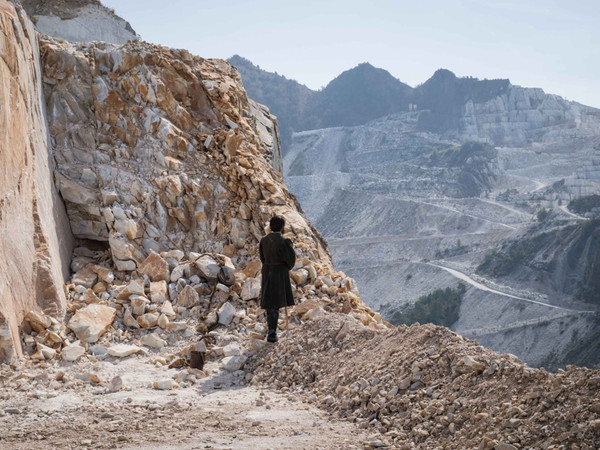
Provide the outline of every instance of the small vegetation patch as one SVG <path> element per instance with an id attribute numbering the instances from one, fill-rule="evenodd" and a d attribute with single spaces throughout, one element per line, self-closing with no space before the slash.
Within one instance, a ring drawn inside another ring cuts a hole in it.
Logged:
<path id="1" fill-rule="evenodd" d="M 463 283 L 459 283 L 456 289 L 448 288 L 444 289 L 438 288 L 429 294 L 420 297 L 409 310 L 403 312 L 399 311 L 394 312 L 389 322 L 395 325 L 421 323 L 432 323 L 436 325 L 450 326 L 458 320 L 460 307 L 466 288 Z"/>
<path id="2" fill-rule="evenodd" d="M 568 205 L 568 209 L 573 212 L 579 214 L 583 214 L 591 211 L 595 209 L 600 209 L 600 195 L 591 195 L 589 196 L 581 197 L 571 201 Z"/>

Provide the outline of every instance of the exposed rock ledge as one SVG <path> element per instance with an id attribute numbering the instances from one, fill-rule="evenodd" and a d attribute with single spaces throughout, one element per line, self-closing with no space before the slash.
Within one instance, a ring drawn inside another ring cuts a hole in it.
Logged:
<path id="1" fill-rule="evenodd" d="M 31 23 L 22 12 L 9 3 L 0 1 L 0 117 L 0 254 L 0 360 L 21 352 L 18 330 L 25 313 L 32 309 L 41 309 L 52 315 L 62 317 L 65 307 L 63 280 L 69 276 L 69 265 L 72 247 L 72 237 L 63 204 L 52 183 L 53 163 L 48 151 L 47 128 L 41 92 L 41 80 L 36 33 Z"/>

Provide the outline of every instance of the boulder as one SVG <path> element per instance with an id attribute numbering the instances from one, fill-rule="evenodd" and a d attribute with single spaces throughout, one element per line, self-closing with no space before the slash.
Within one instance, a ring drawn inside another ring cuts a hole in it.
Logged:
<path id="1" fill-rule="evenodd" d="M 130 328 L 138 329 L 140 328 L 140 324 L 138 322 L 133 316 L 130 309 L 128 307 L 123 315 L 123 322 L 126 326 Z"/>
<path id="2" fill-rule="evenodd" d="M 209 255 L 203 255 L 195 261 L 195 264 L 198 269 L 203 277 L 209 280 L 216 280 L 221 269 L 220 265 L 218 263 L 214 258 Z"/>
<path id="3" fill-rule="evenodd" d="M 151 333 L 142 337 L 141 341 L 143 345 L 150 347 L 159 349 L 165 347 L 168 343 L 159 336 L 159 335 L 155 333 Z"/>
<path id="4" fill-rule="evenodd" d="M 143 280 L 135 279 L 137 280 L 131 280 L 128 284 L 121 288 L 117 294 L 116 298 L 120 300 L 124 299 L 128 299 L 132 295 L 145 295 L 144 288 L 144 284 Z"/>
<path id="5" fill-rule="evenodd" d="M 169 266 L 167 262 L 160 255 L 153 251 L 151 251 L 149 256 L 141 263 L 138 269 L 138 272 L 143 275 L 147 275 L 151 281 L 169 281 L 170 277 Z"/>
<path id="6" fill-rule="evenodd" d="M 151 303 L 146 297 L 139 295 L 134 295 L 130 297 L 133 316 L 140 316 L 146 312 L 146 307 Z"/>
<path id="7" fill-rule="evenodd" d="M 139 324 L 142 328 L 148 328 L 153 327 L 158 325 L 159 313 L 157 312 L 153 312 L 151 313 L 147 313 L 142 315 L 137 318 L 137 320 Z"/>
<path id="8" fill-rule="evenodd" d="M 150 298 L 153 303 L 157 303 L 161 304 L 168 299 L 168 286 L 166 281 L 162 280 L 161 281 L 151 282 L 150 285 Z"/>
<path id="9" fill-rule="evenodd" d="M 93 265 L 95 266 L 92 266 L 92 270 L 98 275 L 99 279 L 105 282 L 111 284 L 114 280 L 114 273 L 109 269 L 102 266 L 97 265 Z"/>
<path id="10" fill-rule="evenodd" d="M 120 391 L 123 386 L 123 381 L 121 377 L 120 376 L 116 376 L 111 379 L 111 380 L 108 385 L 106 390 L 108 393 L 112 393 Z"/>
<path id="11" fill-rule="evenodd" d="M 108 306 L 97 304 L 91 304 L 77 311 L 67 324 L 68 328 L 72 330 L 80 340 L 89 343 L 94 343 L 106 332 L 114 320 L 116 313 L 116 309 Z"/>
<path id="12" fill-rule="evenodd" d="M 167 329 L 168 325 L 170 322 L 167 316 L 163 313 L 161 313 L 158 320 L 158 326 L 163 329 Z"/>
<path id="13" fill-rule="evenodd" d="M 241 354 L 241 349 L 239 344 L 235 343 L 231 343 L 223 347 L 223 352 L 224 356 L 236 356 Z"/>
<path id="14" fill-rule="evenodd" d="M 170 277 L 170 281 L 176 284 L 179 279 L 184 277 L 185 267 L 186 266 L 180 265 L 176 265 L 178 266 L 174 267 L 171 273 Z"/>
<path id="15" fill-rule="evenodd" d="M 43 312 L 29 311 L 25 317 L 28 322 L 33 330 L 39 333 L 48 328 L 53 324 L 49 316 L 45 315 Z"/>
<path id="16" fill-rule="evenodd" d="M 122 358 L 136 353 L 142 351 L 142 349 L 136 345 L 122 344 L 118 344 L 112 346 L 107 349 L 107 354 L 110 356 Z"/>
<path id="17" fill-rule="evenodd" d="M 52 348 L 44 345 L 38 342 L 36 345 L 37 345 L 37 351 L 36 355 L 39 357 L 35 358 L 33 354 L 32 356 L 33 359 L 40 359 L 48 360 L 52 359 L 56 356 L 57 352 Z"/>
<path id="18" fill-rule="evenodd" d="M 85 267 L 74 274 L 72 278 L 72 282 L 76 285 L 81 285 L 87 288 L 92 288 L 96 283 L 98 279 L 98 273 L 94 272 L 92 267 Z"/>
<path id="19" fill-rule="evenodd" d="M 261 270 L 262 266 L 261 262 L 258 260 L 254 260 L 250 262 L 249 262 L 246 266 L 242 271 L 244 274 L 246 278 L 253 278 L 257 277 Z"/>
<path id="20" fill-rule="evenodd" d="M 225 325 L 229 325 L 233 318 L 236 311 L 235 307 L 228 302 L 226 302 L 218 309 L 218 323 Z"/>
<path id="21" fill-rule="evenodd" d="M 161 313 L 171 318 L 175 317 L 176 315 L 173 309 L 173 307 L 170 301 L 165 301 L 160 308 Z"/>
<path id="22" fill-rule="evenodd" d="M 302 268 L 291 272 L 291 276 L 294 281 L 297 285 L 303 285 L 308 280 L 309 272 L 305 269 Z"/>
<path id="23" fill-rule="evenodd" d="M 85 354 L 85 349 L 80 343 L 80 341 L 77 341 L 65 347 L 61 351 L 61 356 L 63 360 L 68 361 L 75 361 Z"/>
<path id="24" fill-rule="evenodd" d="M 242 290 L 241 295 L 242 300 L 246 301 L 255 299 L 259 298 L 261 290 L 261 284 L 259 280 L 255 278 L 247 278 L 244 283 Z"/>
<path id="25" fill-rule="evenodd" d="M 154 389 L 161 390 L 170 390 L 174 388 L 175 386 L 175 381 L 172 379 L 163 379 L 165 380 L 161 380 L 153 382 L 152 386 Z"/>
<path id="26" fill-rule="evenodd" d="M 188 285 L 179 293 L 177 305 L 186 308 L 190 308 L 199 304 L 200 300 L 199 296 L 195 289 Z"/>
<path id="27" fill-rule="evenodd" d="M 166 325 L 166 330 L 170 332 L 185 331 L 187 328 L 187 324 L 184 322 L 171 322 Z"/>
<path id="28" fill-rule="evenodd" d="M 230 356 L 223 358 L 221 363 L 224 369 L 228 371 L 233 372 L 241 369 L 246 361 L 247 357 L 243 355 L 237 355 L 235 356 Z"/>
<path id="29" fill-rule="evenodd" d="M 305 301 L 295 305 L 293 308 L 293 314 L 294 314 L 301 317 L 309 311 L 315 308 L 320 304 L 317 300 L 305 300 Z"/>

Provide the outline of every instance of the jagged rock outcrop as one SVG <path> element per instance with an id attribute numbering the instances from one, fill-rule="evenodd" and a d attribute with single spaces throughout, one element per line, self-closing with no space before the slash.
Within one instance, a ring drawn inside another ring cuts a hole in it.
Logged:
<path id="1" fill-rule="evenodd" d="M 282 150 L 278 127 L 277 118 L 270 113 L 269 109 L 265 106 L 256 102 L 252 99 L 248 99 L 249 107 L 249 112 L 254 120 L 254 128 L 259 137 L 264 156 L 278 172 L 283 172 Z"/>
<path id="2" fill-rule="evenodd" d="M 130 40 L 137 40 L 139 37 L 128 22 L 116 15 L 114 11 L 104 6 L 97 0 L 56 0 L 50 1 L 28 0 L 20 0 L 23 6 L 39 31 L 44 34 L 74 42 L 85 42 L 100 41 L 118 44 L 123 44 Z"/>
<path id="3" fill-rule="evenodd" d="M 597 122 L 598 110 L 574 102 L 570 102 L 557 95 L 547 94 L 540 88 L 526 88 L 518 86 L 510 85 L 506 92 L 485 102 L 477 102 L 470 100 L 464 104 L 458 130 L 460 138 L 466 140 L 485 140 L 496 145 L 511 146 L 521 146 L 535 141 L 556 139 L 558 133 L 569 134 L 568 128 L 579 128 L 582 132 L 589 126 Z"/>
<path id="4" fill-rule="evenodd" d="M 40 309 L 61 318 L 66 308 L 62 282 L 69 276 L 69 265 L 72 247 L 72 237 L 62 202 L 52 182 L 53 161 L 48 150 L 48 132 L 42 95 L 41 80 L 36 33 L 31 23 L 22 11 L 6 1 L 0 1 L 0 130 L 0 244 L 0 339 L 0 361 L 21 354 L 19 328 L 26 313 L 32 309 Z"/>
<path id="5" fill-rule="evenodd" d="M 270 216 L 280 212 L 287 217 L 299 246 L 312 258 L 328 260 L 328 256 L 318 237 L 298 211 L 295 201 L 287 192 L 279 172 L 269 165 L 263 154 L 266 147 L 272 160 L 278 153 L 276 126 L 254 119 L 257 110 L 266 118 L 267 112 L 249 103 L 236 70 L 224 61 L 203 59 L 184 52 L 137 42 L 118 47 L 103 43 L 75 45 L 44 38 L 42 46 L 50 130 L 56 142 L 57 184 L 66 203 L 74 235 L 79 238 L 102 241 L 109 245 L 118 270 L 136 270 L 150 251 L 223 252 L 241 262 L 252 253 Z"/>

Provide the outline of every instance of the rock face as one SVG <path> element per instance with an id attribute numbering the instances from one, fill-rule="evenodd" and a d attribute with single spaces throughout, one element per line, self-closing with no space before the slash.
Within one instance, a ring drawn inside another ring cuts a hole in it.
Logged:
<path id="1" fill-rule="evenodd" d="M 48 149 L 48 132 L 42 95 L 38 45 L 36 33 L 31 23 L 20 9 L 5 1 L 0 1 L 0 84 L 0 204 L 0 324 L 0 361 L 22 354 L 17 331 L 26 312 L 33 309 L 41 309 L 60 318 L 65 312 L 65 298 L 62 285 L 69 274 L 69 265 L 73 241 L 62 201 L 52 183 L 53 162 Z"/>
<path id="2" fill-rule="evenodd" d="M 576 126 L 580 128 L 591 122 L 596 109 L 568 101 L 557 95 L 547 94 L 540 88 L 527 88 L 510 85 L 506 92 L 485 102 L 476 102 L 469 100 L 463 106 L 460 121 L 458 137 L 464 140 L 485 140 L 496 145 L 511 146 L 521 146 L 535 140 L 539 140 L 539 134 L 546 134 L 552 126 L 567 125 Z"/>
<path id="3" fill-rule="evenodd" d="M 105 7 L 98 0 L 68 0 L 41 2 L 34 0 L 22 0 L 22 4 L 31 19 L 35 22 L 35 26 L 41 33 L 73 42 L 85 42 L 100 41 L 118 44 L 123 44 L 130 40 L 140 39 L 129 23 L 118 16 L 111 10 Z"/>
<path id="4" fill-rule="evenodd" d="M 199 252 L 223 252 L 228 243 L 232 244 L 231 253 L 243 259 L 252 252 L 270 215 L 282 211 L 312 251 L 327 257 L 314 232 L 296 211 L 294 200 L 282 189 L 281 176 L 263 157 L 264 145 L 271 148 L 271 156 L 277 152 L 273 139 L 262 140 L 264 124 L 257 127 L 237 72 L 227 62 L 199 58 L 184 51 L 177 51 L 137 42 L 120 47 L 105 44 L 75 45 L 44 39 L 45 94 L 50 114 L 50 132 L 56 138 L 57 184 L 65 201 L 75 237 L 107 242 L 118 270 L 137 270 L 149 253 L 176 250 Z"/>

